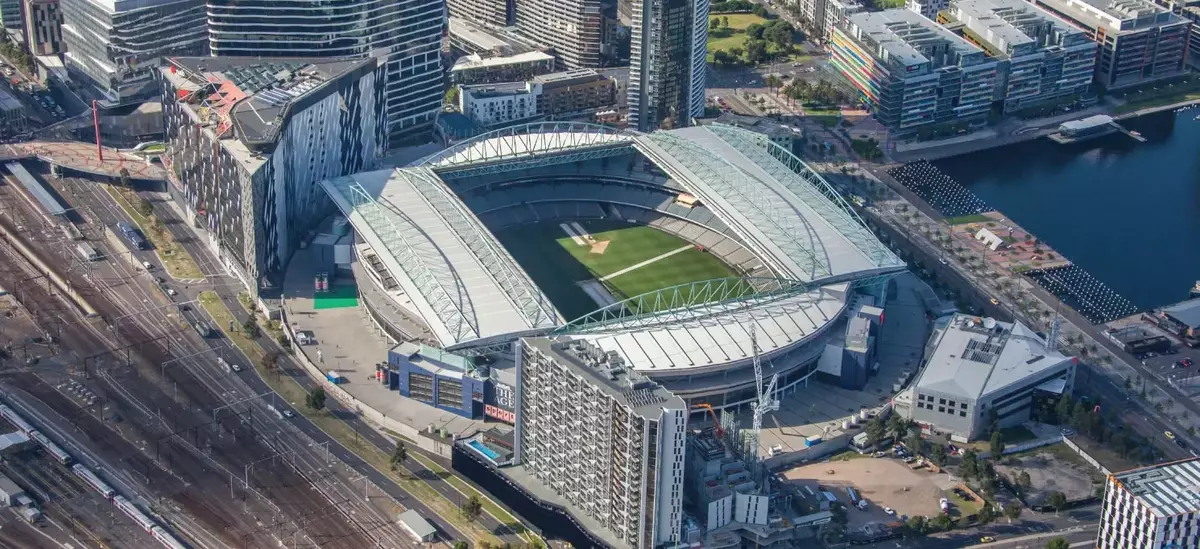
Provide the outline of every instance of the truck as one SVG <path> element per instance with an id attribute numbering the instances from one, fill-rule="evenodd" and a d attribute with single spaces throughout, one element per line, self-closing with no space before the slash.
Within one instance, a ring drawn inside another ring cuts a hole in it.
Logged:
<path id="1" fill-rule="evenodd" d="M 335 371 L 330 370 L 326 374 L 326 379 L 330 382 L 334 384 L 340 384 L 345 379 Z"/>
<path id="2" fill-rule="evenodd" d="M 90 245 L 86 243 L 79 243 L 76 247 L 76 252 L 80 259 L 90 262 L 99 260 L 101 257 L 100 253 Z"/>

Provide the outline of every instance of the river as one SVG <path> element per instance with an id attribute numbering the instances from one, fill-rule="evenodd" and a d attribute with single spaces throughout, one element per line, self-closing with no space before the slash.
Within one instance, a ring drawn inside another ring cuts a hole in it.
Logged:
<path id="1" fill-rule="evenodd" d="M 1164 112 L 1122 122 L 1126 128 L 1140 132 L 1148 141 L 1142 144 L 1120 133 L 1067 147 L 1042 139 L 942 160 L 934 164 L 988 203 L 1141 308 L 1154 308 L 1186 299 L 1188 290 L 1200 277 L 1200 119 L 1200 108 L 1175 113 Z"/>

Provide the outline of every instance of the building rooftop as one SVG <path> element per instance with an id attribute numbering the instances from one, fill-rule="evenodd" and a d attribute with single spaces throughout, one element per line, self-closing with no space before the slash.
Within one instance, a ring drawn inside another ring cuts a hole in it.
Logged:
<path id="1" fill-rule="evenodd" d="M 178 91 L 178 100 L 189 107 L 204 124 L 209 124 L 218 138 L 240 141 L 245 147 L 230 147 L 230 152 L 245 162 L 252 162 L 250 149 L 273 145 L 291 106 L 323 87 L 330 81 L 365 65 L 375 65 L 375 58 L 357 59 L 329 58 L 325 59 L 232 57 L 175 57 L 166 59 L 167 64 L 160 70 Z"/>
<path id="2" fill-rule="evenodd" d="M 951 8 L 957 19 L 981 38 L 1002 52 L 1009 51 L 1023 44 L 1038 44 L 1039 29 L 1050 26 L 1064 34 L 1080 33 L 1081 31 L 1033 4 L 1024 0 L 959 0 Z"/>
<path id="3" fill-rule="evenodd" d="M 582 68 L 535 76 L 532 81 L 548 86 L 568 85 L 580 82 L 588 82 L 603 78 L 596 70 L 587 68 Z"/>
<path id="4" fill-rule="evenodd" d="M 466 46 L 470 53 L 489 52 L 496 54 L 509 56 L 531 51 L 536 49 L 508 31 L 491 29 L 470 21 L 455 17 L 448 17 L 448 29 L 452 43 L 458 42 Z"/>
<path id="5" fill-rule="evenodd" d="M 1053 8 L 1068 17 L 1093 28 L 1106 27 L 1115 31 L 1124 31 L 1142 29 L 1167 24 L 1184 22 L 1182 18 L 1159 6 L 1150 0 L 1038 0 L 1038 2 Z"/>
<path id="6" fill-rule="evenodd" d="M 427 370 L 444 377 L 452 377 L 460 379 L 464 376 L 475 377 L 476 369 L 473 363 L 466 357 L 427 345 L 410 342 L 404 342 L 395 346 L 392 351 L 406 358 L 412 363 L 423 367 Z"/>
<path id="7" fill-rule="evenodd" d="M 12 497 L 18 494 L 24 494 L 23 490 L 13 481 L 7 475 L 0 474 L 0 492 Z"/>
<path id="8" fill-rule="evenodd" d="M 996 392 L 1027 379 L 1041 371 L 1076 359 L 1048 349 L 1045 340 L 1021 323 L 1009 323 L 969 315 L 957 314 L 947 320 L 934 349 L 915 386 L 922 389 L 974 399 Z"/>
<path id="9" fill-rule="evenodd" d="M 1200 457 L 1187 460 L 1152 466 L 1114 474 L 1112 480 L 1135 497 L 1157 517 L 1166 517 L 1178 515 L 1200 509 Z"/>
<path id="10" fill-rule="evenodd" d="M 465 85 L 461 86 L 463 93 L 468 94 L 474 98 L 500 97 L 526 93 L 533 93 L 533 87 L 530 83 L 524 82 L 506 82 L 504 83 L 496 83 Z"/>
<path id="11" fill-rule="evenodd" d="M 483 57 L 478 54 L 469 54 L 457 59 L 450 70 L 451 73 L 477 69 L 481 69 L 537 62 L 553 63 L 554 57 L 543 52 L 537 51 L 531 51 L 507 56 Z"/>
<path id="12" fill-rule="evenodd" d="M 2 452 L 13 446 L 19 446 L 30 442 L 29 438 L 25 433 L 18 431 L 11 432 L 0 435 L 0 452 Z"/>
<path id="13" fill-rule="evenodd" d="M 402 523 L 417 536 L 423 540 L 427 537 L 436 535 L 437 530 L 430 524 L 415 510 L 408 510 L 398 515 L 398 520 Z"/>
<path id="14" fill-rule="evenodd" d="M 1200 298 L 1195 298 L 1163 308 L 1161 312 L 1182 323 L 1193 328 L 1200 328 Z"/>
<path id="15" fill-rule="evenodd" d="M 42 183 L 31 174 L 18 162 L 12 162 L 5 165 L 25 191 L 39 203 L 45 215 L 54 216 L 61 216 L 65 214 L 66 210 L 59 200 L 52 195 Z"/>
<path id="16" fill-rule="evenodd" d="M 0 89 L 0 111 L 8 112 L 11 111 L 22 111 L 24 107 L 17 98 L 4 89 Z"/>
<path id="17" fill-rule="evenodd" d="M 861 30 L 861 37 L 870 40 L 880 46 L 874 53 L 883 55 L 886 59 L 901 66 L 908 66 L 929 63 L 939 66 L 930 56 L 935 48 L 942 46 L 961 55 L 983 52 L 981 49 L 951 32 L 935 22 L 915 12 L 900 8 L 874 12 L 861 12 L 849 16 L 848 20 L 851 26 Z"/>
<path id="18" fill-rule="evenodd" d="M 534 348 L 563 365 L 568 366 L 583 376 L 592 380 L 592 384 L 638 415 L 648 419 L 659 420 L 664 409 L 687 409 L 684 401 L 655 382 L 633 370 L 632 366 L 614 353 L 607 352 L 587 341 L 567 337 L 553 338 L 527 338 L 522 340 L 523 344 Z"/>

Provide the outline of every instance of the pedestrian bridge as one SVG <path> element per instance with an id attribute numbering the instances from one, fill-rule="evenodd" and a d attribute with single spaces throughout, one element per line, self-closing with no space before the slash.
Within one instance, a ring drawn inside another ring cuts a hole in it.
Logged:
<path id="1" fill-rule="evenodd" d="M 0 163 L 18 160 L 36 159 L 56 166 L 90 174 L 109 177 L 118 177 L 123 169 L 127 171 L 129 179 L 142 180 L 165 180 L 167 174 L 161 165 L 153 164 L 138 156 L 121 152 L 116 149 L 104 147 L 102 161 L 95 144 L 82 142 L 60 141 L 32 141 L 21 143 L 0 145 Z"/>

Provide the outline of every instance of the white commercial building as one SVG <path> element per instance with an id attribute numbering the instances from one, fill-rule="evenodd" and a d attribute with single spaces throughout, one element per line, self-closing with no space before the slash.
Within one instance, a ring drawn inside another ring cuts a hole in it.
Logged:
<path id="1" fill-rule="evenodd" d="M 925 355 L 929 357 L 911 391 L 912 406 L 907 412 L 908 416 L 929 431 L 949 434 L 954 441 L 965 441 L 977 438 L 996 420 L 1001 428 L 1028 422 L 1034 395 L 1040 391 L 1051 394 L 1059 394 L 1071 388 L 1077 359 L 1050 349 L 1043 338 L 1021 323 L 1006 323 L 987 318 L 958 314 L 938 322 L 928 344 Z"/>
<path id="2" fill-rule="evenodd" d="M 688 411 L 684 401 L 638 373 L 612 353 L 606 353 L 585 340 L 525 338 L 517 345 L 518 383 L 515 455 L 529 475 L 567 501 L 571 514 L 582 515 L 600 524 L 603 537 L 617 540 L 616 546 L 644 549 L 677 545 L 680 541 L 684 479 L 685 437 Z"/>
<path id="3" fill-rule="evenodd" d="M 1095 545 L 1096 549 L 1189 549 L 1200 547 L 1200 458 L 1137 469 L 1109 476 L 1102 504 L 1099 529 Z"/>
<path id="4" fill-rule="evenodd" d="M 467 85 L 460 86 L 459 110 L 477 123 L 485 127 L 498 126 L 531 119 L 539 115 L 539 101 L 542 91 L 542 84 L 534 82 L 516 82 L 512 83 Z"/>

